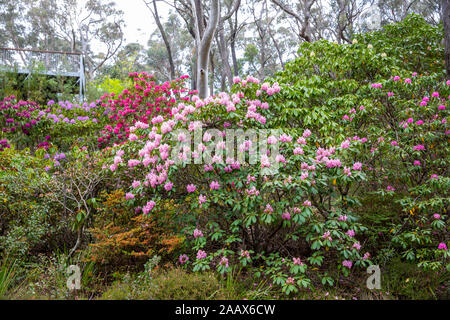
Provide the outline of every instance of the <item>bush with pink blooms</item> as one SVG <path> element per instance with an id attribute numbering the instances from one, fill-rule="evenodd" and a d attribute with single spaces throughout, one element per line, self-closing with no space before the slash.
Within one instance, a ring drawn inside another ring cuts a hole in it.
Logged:
<path id="1" fill-rule="evenodd" d="M 120 93 L 121 94 L 111 93 L 104 94 L 97 102 L 109 111 L 108 117 L 109 121 L 102 131 L 98 141 L 99 147 L 111 146 L 115 143 L 120 143 L 126 140 L 130 133 L 130 127 L 139 121 L 145 123 L 159 115 L 163 116 L 170 113 L 171 108 L 188 97 L 179 97 L 189 92 L 185 86 L 184 79 L 188 76 L 182 76 L 179 78 L 162 84 L 158 84 L 153 80 L 153 76 L 146 73 L 139 73 L 135 72 L 129 74 L 131 86 Z"/>
<path id="2" fill-rule="evenodd" d="M 16 255 L 24 266 L 39 263 L 40 257 L 72 247 L 69 257 L 101 265 L 117 254 L 124 265 L 111 263 L 98 280 L 109 285 L 112 278 L 145 290 L 153 283 L 151 272 L 162 258 L 161 266 L 175 266 L 190 276 L 216 275 L 228 291 L 227 297 L 309 298 L 324 291 L 324 298 L 332 290 L 338 295 L 380 298 L 388 289 L 395 298 L 434 298 L 446 295 L 450 270 L 449 196 L 449 133 L 450 81 L 444 80 L 442 28 L 428 25 L 420 16 L 410 15 L 402 21 L 356 37 L 351 44 L 339 44 L 324 40 L 301 43 L 297 56 L 272 78 L 259 80 L 251 76 L 235 77 L 230 90 L 202 99 L 187 88 L 186 76 L 159 85 L 148 73 L 130 73 L 130 86 L 120 92 L 105 94 L 94 102 L 79 105 L 66 101 L 50 101 L 44 106 L 8 97 L 0 105 L 0 215 L 0 252 Z M 372 264 L 380 266 L 382 291 L 366 291 L 367 267 Z M 104 206 L 104 195 L 111 195 L 114 206 Z M 99 260 L 89 247 L 102 249 Z M 145 238 L 159 245 L 147 248 Z M 138 275 L 120 275 L 126 269 Z"/>
<path id="3" fill-rule="evenodd" d="M 266 137 L 271 147 L 277 146 L 279 154 L 259 153 L 257 164 L 249 165 L 245 160 L 253 155 L 252 141 L 244 139 L 233 149 L 237 157 L 228 154 L 229 149 L 220 157 L 217 150 L 224 146 L 225 129 L 254 130 L 258 134 L 272 128 L 270 98 L 281 90 L 277 84 L 270 85 L 249 77 L 244 80 L 237 79 L 230 93 L 224 93 L 202 100 L 195 96 L 171 109 L 172 117 L 156 116 L 149 125 L 139 121 L 130 128 L 129 143 L 115 147 L 116 153 L 109 169 L 118 175 L 131 174 L 134 180 L 128 187 L 131 194 L 129 203 L 137 207 L 146 215 L 151 215 L 155 207 L 164 199 L 172 199 L 180 206 L 178 218 L 186 237 L 186 253 L 195 272 L 215 268 L 221 273 L 230 272 L 232 265 L 240 265 L 256 277 L 262 277 L 281 287 L 286 294 L 310 287 L 312 278 L 332 285 L 335 281 L 325 270 L 336 269 L 347 275 L 352 269 L 369 265 L 369 254 L 358 240 L 365 230 L 351 210 L 358 202 L 353 196 L 355 185 L 366 179 L 358 159 L 358 152 L 342 146 L 320 146 L 316 141 L 316 133 L 300 128 L 286 132 L 279 131 Z M 191 150 L 190 143 L 179 145 L 190 135 L 194 137 L 196 129 L 213 129 L 202 133 L 201 142 Z M 216 149 L 211 163 L 191 163 L 205 155 L 202 151 Z M 268 174 L 272 166 L 279 167 L 277 174 Z M 216 132 L 213 140 L 209 132 Z M 354 144 L 364 144 L 359 140 Z"/>

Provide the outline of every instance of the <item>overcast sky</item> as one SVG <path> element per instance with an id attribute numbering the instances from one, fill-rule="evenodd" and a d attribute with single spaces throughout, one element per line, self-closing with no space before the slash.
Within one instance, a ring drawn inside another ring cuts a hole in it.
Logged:
<path id="1" fill-rule="evenodd" d="M 126 26 L 124 27 L 125 43 L 137 42 L 143 45 L 146 45 L 151 33 L 157 28 L 151 13 L 142 0 L 114 0 L 116 6 L 124 12 L 124 19 Z M 159 15 L 162 20 L 165 20 L 165 16 L 168 12 L 168 6 L 159 1 L 158 6 Z"/>

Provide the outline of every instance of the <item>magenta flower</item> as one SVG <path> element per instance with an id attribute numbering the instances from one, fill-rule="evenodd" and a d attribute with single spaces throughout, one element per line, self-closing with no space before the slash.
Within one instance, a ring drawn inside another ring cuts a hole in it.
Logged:
<path id="1" fill-rule="evenodd" d="M 446 244 L 443 242 L 442 242 L 438 245 L 438 249 L 441 250 L 447 251 L 448 250 Z"/>
<path id="2" fill-rule="evenodd" d="M 207 257 L 207 253 L 205 251 L 201 250 L 200 249 L 197 253 L 197 254 L 196 258 L 200 260 L 201 259 L 203 259 Z"/>
<path id="3" fill-rule="evenodd" d="M 291 216 L 290 218 L 290 213 L 288 212 L 286 212 L 282 214 L 282 219 L 285 220 L 290 220 Z"/>
<path id="4" fill-rule="evenodd" d="M 172 189 L 173 185 L 173 183 L 169 181 L 165 183 L 164 188 L 166 191 L 170 191 Z"/>
<path id="5" fill-rule="evenodd" d="M 188 184 L 186 188 L 187 188 L 187 192 L 190 193 L 195 192 L 196 188 L 197 187 L 193 184 Z"/>
<path id="6" fill-rule="evenodd" d="M 189 257 L 185 254 L 183 254 L 179 256 L 179 263 L 182 264 L 186 263 L 189 259 Z"/>
<path id="7" fill-rule="evenodd" d="M 293 258 L 293 264 L 296 265 L 301 265 L 299 266 L 303 265 L 303 263 L 300 258 Z"/>
<path id="8" fill-rule="evenodd" d="M 439 214 L 435 214 L 433 215 L 434 219 L 438 220 L 436 219 L 440 219 L 440 215 Z"/>
<path id="9" fill-rule="evenodd" d="M 342 263 L 343 266 L 349 268 L 347 269 L 351 269 L 352 265 L 352 261 L 348 260 L 344 260 Z"/>
<path id="10" fill-rule="evenodd" d="M 137 180 L 133 181 L 132 186 L 134 188 L 138 188 L 141 184 L 141 182 L 139 181 L 135 181 Z"/>
<path id="11" fill-rule="evenodd" d="M 222 265 L 226 267 L 227 269 L 229 266 L 229 262 L 228 258 L 224 257 L 222 257 L 219 263 L 219 265 Z"/>
<path id="12" fill-rule="evenodd" d="M 193 233 L 194 238 L 204 237 L 203 236 L 203 235 L 202 231 L 196 228 Z"/>
<path id="13" fill-rule="evenodd" d="M 417 160 L 414 161 L 414 166 L 421 166 L 421 162 Z"/>
<path id="14" fill-rule="evenodd" d="M 357 243 L 354 243 L 352 247 L 359 251 L 361 248 L 361 246 L 359 242 L 355 242 Z"/>
<path id="15" fill-rule="evenodd" d="M 350 146 L 350 142 L 347 140 L 346 140 L 342 142 L 340 147 L 343 149 L 349 148 Z"/>
<path id="16" fill-rule="evenodd" d="M 212 190 L 217 190 L 221 187 L 220 186 L 219 182 L 216 181 L 212 181 L 210 184 L 211 191 Z"/>
<path id="17" fill-rule="evenodd" d="M 417 145 L 413 147 L 413 151 L 420 151 L 425 150 L 425 146 L 421 145 Z"/>
<path id="18" fill-rule="evenodd" d="M 306 138 L 310 136 L 311 135 L 311 131 L 308 129 L 306 129 L 303 133 L 303 137 Z"/>
<path id="19" fill-rule="evenodd" d="M 354 162 L 353 169 L 354 170 L 361 170 L 362 168 L 362 163 L 358 162 L 356 162 L 355 164 Z"/>
<path id="20" fill-rule="evenodd" d="M 323 238 L 327 240 L 332 241 L 332 238 L 330 234 L 330 231 L 326 231 L 322 236 L 322 238 Z"/>
<path id="21" fill-rule="evenodd" d="M 144 214 L 147 214 L 155 207 L 156 203 L 152 200 L 148 202 L 147 203 L 143 208 L 143 210 L 142 208 Z"/>
<path id="22" fill-rule="evenodd" d="M 352 230 L 349 230 L 345 233 L 350 237 L 354 237 L 355 235 L 355 231 L 351 229 Z"/>
<path id="23" fill-rule="evenodd" d="M 131 193 L 126 193 L 125 197 L 127 201 L 128 200 L 134 199 L 135 196 Z"/>

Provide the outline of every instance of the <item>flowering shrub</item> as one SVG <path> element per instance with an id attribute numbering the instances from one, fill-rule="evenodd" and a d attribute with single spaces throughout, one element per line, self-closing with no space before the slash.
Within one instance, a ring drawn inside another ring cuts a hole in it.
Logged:
<path id="1" fill-rule="evenodd" d="M 130 134 L 129 129 L 138 121 L 145 123 L 150 119 L 159 115 L 170 115 L 170 110 L 179 100 L 180 94 L 189 92 L 184 86 L 184 80 L 188 76 L 183 76 L 170 82 L 159 85 L 152 81 L 153 76 L 144 72 L 142 73 L 131 73 L 129 74 L 132 85 L 127 89 L 123 90 L 121 94 L 116 95 L 115 93 L 106 94 L 101 97 L 99 102 L 101 106 L 110 109 L 109 117 L 110 123 L 101 131 L 102 135 L 98 139 L 99 146 L 102 147 L 126 140 Z M 185 96 L 181 100 L 188 99 Z"/>
<path id="2" fill-rule="evenodd" d="M 15 96 L 4 98 L 0 105 L 0 125 L 3 135 L 9 138 L 12 142 L 20 147 L 42 148 L 46 149 L 50 148 L 54 145 L 64 149 L 69 149 L 74 141 L 74 136 L 78 137 L 79 141 L 84 141 L 84 144 L 89 144 L 89 137 L 101 127 L 102 121 L 107 119 L 108 110 L 99 106 L 95 103 L 78 105 L 67 101 L 61 101 L 57 104 L 51 99 L 46 106 L 40 106 L 33 102 L 27 101 L 17 101 Z M 7 145 L 2 138 L 2 147 Z"/>
<path id="3" fill-rule="evenodd" d="M 126 198 L 146 215 L 151 216 L 163 199 L 172 199 L 180 206 L 179 221 L 183 226 L 193 253 L 180 256 L 180 263 L 192 262 L 194 271 L 215 267 L 221 273 L 229 271 L 232 264 L 239 264 L 253 272 L 257 276 L 270 277 L 273 283 L 281 286 L 287 294 L 301 287 L 309 287 L 314 274 L 310 269 L 333 264 L 346 275 L 355 266 L 368 265 L 370 254 L 362 252 L 357 237 L 365 231 L 350 210 L 358 201 L 352 197 L 352 184 L 365 179 L 361 163 L 353 160 L 355 156 L 345 145 L 325 148 L 316 143 L 316 135 L 309 130 L 298 129 L 288 133 L 279 132 L 265 138 L 271 147 L 270 151 L 260 153 L 257 165 L 248 165 L 244 159 L 254 156 L 251 140 L 242 140 L 235 159 L 227 152 L 222 159 L 217 152 L 226 146 L 221 139 L 225 134 L 224 128 L 245 130 L 252 129 L 261 134 L 270 128 L 271 111 L 267 99 L 281 90 L 278 85 L 260 84 L 257 79 L 249 77 L 245 80 L 236 79 L 231 95 L 224 93 L 202 100 L 195 96 L 171 109 L 173 117 L 169 119 L 158 116 L 152 119 L 150 124 L 138 122 L 130 128 L 129 143 L 116 147 L 116 155 L 109 169 L 116 174 L 131 173 L 134 179 Z M 201 134 L 199 143 L 190 151 L 190 136 L 203 128 L 214 129 Z M 197 160 L 207 156 L 204 151 L 213 149 L 217 151 L 205 165 L 192 163 L 190 156 Z M 331 284 L 335 281 L 325 273 L 319 280 Z M 279 171 L 273 176 L 269 171 L 279 166 Z M 276 145 L 280 153 L 272 152 Z"/>
<path id="4" fill-rule="evenodd" d="M 18 102 L 14 95 L 9 97 L 5 97 L 0 103 L 0 123 L 1 135 L 12 134 L 19 138 L 16 140 L 21 144 L 26 144 L 33 140 L 32 134 L 40 119 L 32 116 L 35 110 L 39 110 L 40 107 L 34 102 L 20 100 Z M 7 145 L 6 141 L 2 139 L 1 145 L 3 150 Z"/>
<path id="5" fill-rule="evenodd" d="M 449 256 L 445 244 L 449 241 L 447 224 L 448 218 L 447 212 L 449 203 L 447 195 L 450 184 L 448 176 L 448 136 L 450 132 L 447 124 L 449 91 L 450 82 L 440 83 L 433 77 L 418 76 L 416 72 L 409 77 L 394 76 L 377 87 L 371 89 L 369 94 L 373 103 L 367 114 L 360 119 L 355 118 L 354 126 L 366 129 L 369 139 L 365 149 L 360 152 L 366 156 L 364 160 L 368 165 L 370 186 L 366 189 L 375 192 L 377 196 L 395 202 L 400 206 L 386 236 L 389 240 L 392 248 L 397 248 L 406 260 L 413 261 L 425 269 L 442 270 L 445 266 L 450 267 L 447 260 Z"/>

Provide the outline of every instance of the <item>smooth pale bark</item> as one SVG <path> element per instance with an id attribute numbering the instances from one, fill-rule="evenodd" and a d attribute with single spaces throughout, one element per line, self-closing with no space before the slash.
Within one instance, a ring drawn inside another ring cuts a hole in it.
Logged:
<path id="1" fill-rule="evenodd" d="M 219 20 L 219 0 L 211 0 L 211 4 L 209 20 L 205 30 L 203 32 L 203 17 L 201 5 L 201 2 L 196 0 L 191 0 L 194 7 L 193 12 L 195 16 L 194 18 L 196 27 L 195 29 L 197 53 L 197 88 L 199 92 L 199 96 L 205 99 L 208 95 L 208 73 L 210 53 L 212 42 Z"/>

